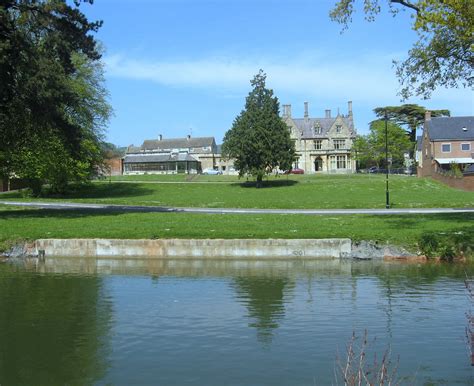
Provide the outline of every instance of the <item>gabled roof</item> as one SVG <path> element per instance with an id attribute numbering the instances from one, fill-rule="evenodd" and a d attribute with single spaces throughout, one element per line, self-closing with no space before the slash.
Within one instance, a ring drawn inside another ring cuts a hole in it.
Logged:
<path id="1" fill-rule="evenodd" d="M 302 138 L 320 138 L 327 137 L 329 131 L 335 122 L 338 117 L 332 118 L 291 118 L 295 124 L 297 128 L 302 134 Z M 348 128 L 351 136 L 355 136 L 355 132 L 354 128 L 353 121 L 350 117 L 340 117 L 344 123 Z M 321 129 L 321 134 L 315 133 L 314 128 L 315 126 L 319 126 Z"/>
<path id="2" fill-rule="evenodd" d="M 428 128 L 429 136 L 431 141 L 450 140 L 474 140 L 474 116 L 466 116 L 464 117 L 439 117 L 431 118 L 431 120 L 425 122 Z"/>
<path id="3" fill-rule="evenodd" d="M 192 137 L 188 138 L 174 138 L 158 140 L 145 140 L 142 145 L 141 150 L 167 150 L 188 148 L 207 147 L 211 146 L 212 147 L 215 142 L 213 137 Z"/>

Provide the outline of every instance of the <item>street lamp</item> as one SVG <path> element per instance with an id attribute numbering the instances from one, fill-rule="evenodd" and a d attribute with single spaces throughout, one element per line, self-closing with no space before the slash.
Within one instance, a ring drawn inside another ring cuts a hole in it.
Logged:
<path id="1" fill-rule="evenodd" d="M 389 190 L 389 179 L 388 158 L 388 117 L 386 109 L 384 118 L 385 122 L 385 152 L 386 172 L 386 209 L 390 209 Z"/>

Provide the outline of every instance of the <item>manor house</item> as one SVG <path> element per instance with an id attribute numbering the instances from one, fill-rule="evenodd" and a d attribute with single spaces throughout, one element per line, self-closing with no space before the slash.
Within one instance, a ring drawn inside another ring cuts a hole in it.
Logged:
<path id="1" fill-rule="evenodd" d="M 294 118 L 291 114 L 291 105 L 283 105 L 283 113 L 282 120 L 287 124 L 291 131 L 291 137 L 295 143 L 297 158 L 293 168 L 303 169 L 307 174 L 320 173 L 352 173 L 356 171 L 355 161 L 351 156 L 352 145 L 356 135 L 352 113 L 352 102 L 348 102 L 348 115 L 339 114 L 335 117 L 331 117 L 331 110 L 326 110 L 325 118 L 310 118 L 308 112 L 308 103 L 305 102 L 304 118 Z M 122 173 L 127 174 L 171 174 L 180 173 L 195 174 L 207 169 L 213 169 L 226 174 L 236 174 L 232 160 L 226 160 L 221 157 L 221 146 L 216 144 L 214 137 L 192 137 L 164 139 L 160 134 L 157 139 L 145 140 L 141 146 L 137 147 L 132 145 L 127 148 L 126 154 L 122 161 Z"/>
<path id="2" fill-rule="evenodd" d="M 289 127 L 291 131 L 291 138 L 294 139 L 297 158 L 293 168 L 303 169 L 305 173 L 309 174 L 318 173 L 356 173 L 356 163 L 351 154 L 353 143 L 356 136 L 356 130 L 353 123 L 352 102 L 348 101 L 348 113 L 345 115 L 338 112 L 336 116 L 332 117 L 331 110 L 325 110 L 325 116 L 322 118 L 310 118 L 308 110 L 308 102 L 304 103 L 304 118 L 293 118 L 291 112 L 291 104 L 283 105 L 283 114 L 282 119 Z"/>

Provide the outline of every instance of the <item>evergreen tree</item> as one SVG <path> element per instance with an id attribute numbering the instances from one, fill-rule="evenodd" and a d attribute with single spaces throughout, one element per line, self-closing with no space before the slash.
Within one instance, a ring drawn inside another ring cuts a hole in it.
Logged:
<path id="1" fill-rule="evenodd" d="M 423 124 L 425 116 L 426 108 L 415 104 L 405 104 L 400 106 L 394 106 L 378 107 L 373 110 L 379 119 L 383 119 L 387 113 L 388 119 L 402 126 L 407 127 L 407 131 L 413 144 L 416 142 L 416 130 Z M 450 111 L 445 109 L 443 110 L 429 110 L 432 117 L 450 116 Z"/>
<path id="2" fill-rule="evenodd" d="M 279 105 L 278 98 L 273 96 L 273 91 L 265 86 L 266 75 L 261 69 L 250 83 L 253 88 L 246 99 L 245 109 L 235 118 L 232 128 L 226 132 L 223 143 L 223 154 L 228 158 L 234 158 L 236 167 L 241 177 L 247 173 L 257 178 L 257 187 L 261 187 L 263 176 L 270 173 L 276 168 L 283 170 L 289 170 L 295 158 L 295 148 L 290 136 L 290 131 L 286 124 L 282 121 L 279 115 Z"/>

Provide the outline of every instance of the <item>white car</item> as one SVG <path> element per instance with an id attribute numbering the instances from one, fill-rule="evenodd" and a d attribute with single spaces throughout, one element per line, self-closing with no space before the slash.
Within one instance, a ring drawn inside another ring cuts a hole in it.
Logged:
<path id="1" fill-rule="evenodd" d="M 207 168 L 202 171 L 202 174 L 211 175 L 218 175 L 222 174 L 222 171 L 216 170 L 212 168 Z"/>

